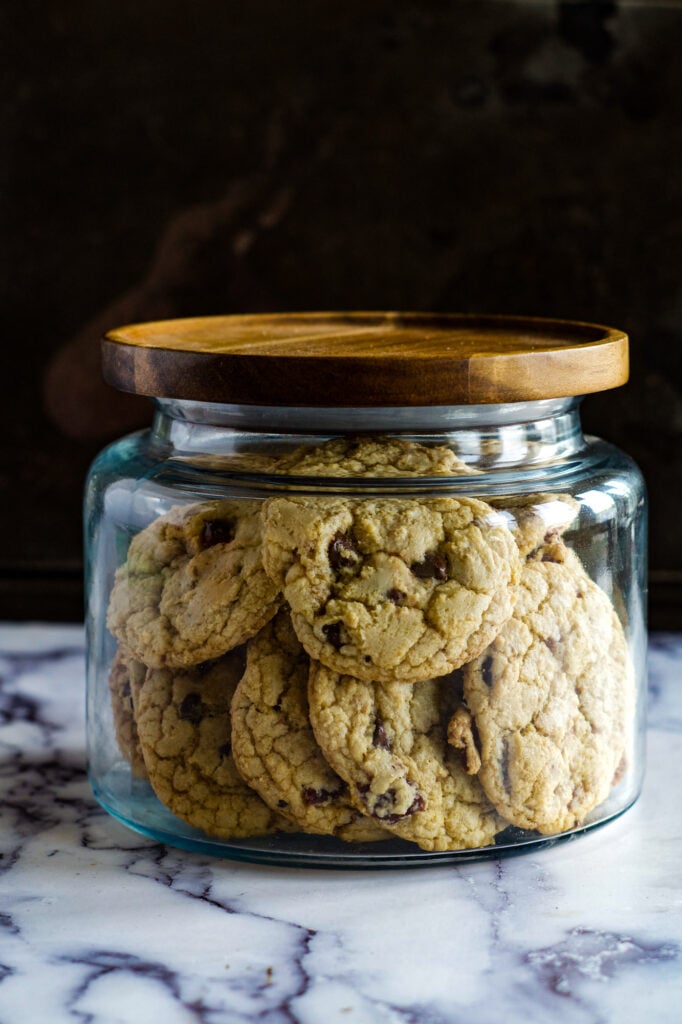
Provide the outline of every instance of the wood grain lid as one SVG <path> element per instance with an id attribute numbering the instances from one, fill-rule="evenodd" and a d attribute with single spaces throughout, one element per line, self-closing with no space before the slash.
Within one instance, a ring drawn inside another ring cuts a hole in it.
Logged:
<path id="1" fill-rule="evenodd" d="M 622 385 L 628 380 L 628 338 L 621 330 L 580 322 L 518 317 L 386 312 L 316 313 L 217 316 L 133 324 L 110 330 L 102 342 L 104 379 L 121 390 L 150 396 L 235 404 L 272 406 L 355 407 L 420 406 L 504 403 L 593 393 Z"/>

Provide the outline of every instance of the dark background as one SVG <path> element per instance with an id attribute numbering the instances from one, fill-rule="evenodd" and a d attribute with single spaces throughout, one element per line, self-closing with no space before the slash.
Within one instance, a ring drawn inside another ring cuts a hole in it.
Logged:
<path id="1" fill-rule="evenodd" d="M 626 388 L 584 402 L 584 425 L 628 450 L 644 469 L 651 495 L 652 625 L 682 627 L 682 459 L 682 5 L 585 2 L 316 2 L 129 0 L 5 0 L 0 4 L 2 173 L 0 208 L 4 438 L 0 458 L 0 617 L 80 618 L 80 496 L 87 464 L 104 442 L 150 419 L 150 405 L 106 389 L 99 379 L 98 338 L 106 328 L 135 319 L 247 311 L 364 308 L 521 313 L 593 320 L 626 329 L 632 338 L 632 381 Z"/>

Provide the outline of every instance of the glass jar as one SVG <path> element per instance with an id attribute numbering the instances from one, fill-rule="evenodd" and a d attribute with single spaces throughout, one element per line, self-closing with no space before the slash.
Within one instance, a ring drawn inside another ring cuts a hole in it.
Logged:
<path id="1" fill-rule="evenodd" d="M 642 477 L 632 460 L 610 444 L 582 434 L 577 397 L 625 383 L 628 339 L 621 332 L 588 324 L 516 318 L 370 313 L 205 318 L 134 325 L 112 331 L 103 342 L 105 376 L 111 384 L 155 398 L 154 425 L 106 447 L 91 467 L 85 498 L 89 772 L 95 797 L 117 819 L 160 842 L 229 858 L 301 865 L 380 867 L 426 865 L 515 852 L 575 836 L 617 817 L 639 796 L 644 764 L 646 504 Z"/>

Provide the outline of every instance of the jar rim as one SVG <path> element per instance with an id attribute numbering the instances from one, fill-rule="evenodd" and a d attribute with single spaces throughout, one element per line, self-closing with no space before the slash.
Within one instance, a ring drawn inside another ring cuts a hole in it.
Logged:
<path id="1" fill-rule="evenodd" d="M 628 337 L 621 330 L 587 322 L 529 317 L 447 313 L 371 312 L 321 312 L 200 317 L 130 324 L 110 330 L 102 341 L 104 380 L 121 390 L 155 397 L 246 405 L 340 408 L 478 405 L 531 401 L 588 394 L 620 386 L 628 380 Z"/>

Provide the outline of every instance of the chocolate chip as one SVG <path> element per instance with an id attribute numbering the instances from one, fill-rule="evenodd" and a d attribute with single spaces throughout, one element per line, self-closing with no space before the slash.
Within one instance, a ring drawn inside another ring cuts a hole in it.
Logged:
<path id="1" fill-rule="evenodd" d="M 228 543 L 234 539 L 234 528 L 231 521 L 223 519 L 204 520 L 201 536 L 201 543 L 203 548 L 208 548 L 218 544 Z"/>
<path id="2" fill-rule="evenodd" d="M 401 813 L 392 813 L 384 814 L 378 813 L 388 807 L 395 806 L 395 790 L 391 788 L 377 798 L 371 812 L 373 817 L 386 824 L 392 824 L 405 819 L 424 809 L 425 804 L 423 796 L 418 792 L 413 802 L 405 812 Z"/>
<path id="3" fill-rule="evenodd" d="M 423 810 L 425 806 L 425 801 L 423 796 L 418 792 L 413 802 L 408 809 L 405 816 L 410 816 Z"/>
<path id="4" fill-rule="evenodd" d="M 492 656 L 487 656 L 482 663 L 481 670 L 483 682 L 489 687 L 493 685 L 493 676 L 492 672 L 493 660 Z"/>
<path id="5" fill-rule="evenodd" d="M 306 804 L 310 806 L 324 804 L 341 795 L 342 789 L 333 792 L 325 789 L 317 789 L 310 787 L 305 787 L 302 792 L 303 799 Z"/>
<path id="6" fill-rule="evenodd" d="M 331 567 L 336 570 L 340 568 L 349 568 L 356 564 L 358 557 L 358 551 L 353 538 L 348 534 L 337 532 L 329 544 L 328 549 L 328 557 Z"/>
<path id="7" fill-rule="evenodd" d="M 221 758 L 229 757 L 231 754 L 231 745 L 230 741 L 227 741 L 219 748 L 218 753 Z"/>
<path id="8" fill-rule="evenodd" d="M 557 643 L 555 639 L 551 637 L 544 638 L 544 642 L 548 649 L 554 654 L 556 650 Z"/>
<path id="9" fill-rule="evenodd" d="M 390 745 L 383 721 L 377 716 L 372 742 L 372 745 L 376 748 L 380 748 L 390 750 Z"/>
<path id="10" fill-rule="evenodd" d="M 480 756 L 482 749 L 482 745 L 480 735 L 475 718 L 472 715 L 471 720 L 471 730 L 474 744 Z"/>
<path id="11" fill-rule="evenodd" d="M 406 594 L 397 588 L 393 588 L 386 592 L 386 598 L 391 602 L 396 605 L 400 605 L 405 598 Z"/>
<path id="12" fill-rule="evenodd" d="M 384 818 L 390 817 L 387 815 L 381 815 L 379 812 L 388 807 L 393 807 L 395 804 L 395 798 L 396 794 L 395 789 L 391 788 L 378 796 L 374 802 L 372 810 L 373 817 Z M 397 819 L 398 816 L 394 815 L 392 816 Z"/>
<path id="13" fill-rule="evenodd" d="M 427 554 L 422 562 L 415 562 L 410 567 L 411 572 L 420 579 L 433 579 L 440 582 L 444 582 L 448 580 L 447 563 L 445 557 L 437 552 L 432 552 Z"/>
<path id="14" fill-rule="evenodd" d="M 288 802 L 286 800 L 280 799 L 277 802 L 277 806 L 281 808 L 285 808 L 288 806 Z"/>
<path id="15" fill-rule="evenodd" d="M 341 646 L 341 637 L 340 633 L 341 627 L 341 622 L 327 623 L 322 627 L 322 631 L 329 644 L 338 650 Z"/>
<path id="16" fill-rule="evenodd" d="M 178 715 L 180 719 L 188 721 L 196 725 L 203 719 L 205 708 L 198 693 L 189 693 L 183 699 L 178 709 Z"/>

